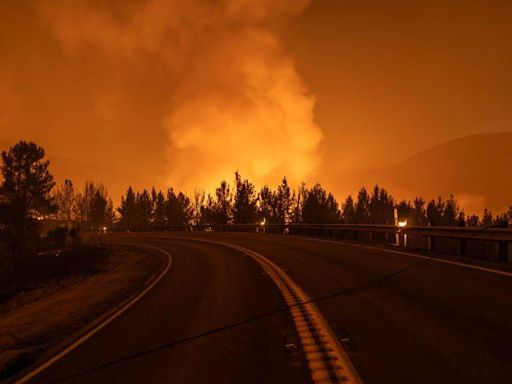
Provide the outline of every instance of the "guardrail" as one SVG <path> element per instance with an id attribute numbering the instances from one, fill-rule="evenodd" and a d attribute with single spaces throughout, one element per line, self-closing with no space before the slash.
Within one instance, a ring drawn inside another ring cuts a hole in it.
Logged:
<path id="1" fill-rule="evenodd" d="M 172 225 L 160 227 L 133 229 L 135 231 L 185 231 L 189 230 L 202 231 L 241 232 L 256 232 L 337 238 L 360 241 L 379 242 L 443 253 L 455 253 L 463 257 L 471 253 L 501 261 L 509 261 L 509 257 L 512 253 L 512 228 L 466 227 L 442 226 L 405 226 L 366 224 L 206 224 L 204 225 Z"/>
<path id="2" fill-rule="evenodd" d="M 466 256 L 469 241 L 489 242 L 497 245 L 497 255 L 499 261 L 509 261 L 509 249 L 512 242 L 512 229 L 506 228 L 465 227 L 429 226 L 404 226 L 361 224 L 231 224 L 217 225 L 195 225 L 190 228 L 196 230 L 232 231 L 282 233 L 301 235 L 344 238 L 391 243 L 407 247 L 411 244 L 412 240 L 420 238 L 426 241 L 424 248 L 430 251 L 438 251 L 438 242 L 444 239 L 457 240 L 457 255 Z"/>

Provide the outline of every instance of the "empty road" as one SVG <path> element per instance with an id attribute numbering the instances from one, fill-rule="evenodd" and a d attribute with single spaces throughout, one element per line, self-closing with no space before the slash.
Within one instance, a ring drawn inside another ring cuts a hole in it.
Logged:
<path id="1" fill-rule="evenodd" d="M 342 343 L 362 381 L 368 383 L 509 383 L 512 376 L 512 276 L 458 266 L 365 247 L 295 237 L 249 233 L 177 233 L 119 234 L 109 236 L 107 241 L 149 245 L 171 252 L 172 267 L 154 289 L 128 311 L 31 381 L 37 383 L 307 383 L 312 380 L 300 344 L 292 317 L 280 292 L 270 277 L 252 258 L 240 251 L 216 244 L 194 241 L 200 238 L 235 244 L 259 253 L 281 267 L 297 285 L 313 299 L 318 309 Z"/>

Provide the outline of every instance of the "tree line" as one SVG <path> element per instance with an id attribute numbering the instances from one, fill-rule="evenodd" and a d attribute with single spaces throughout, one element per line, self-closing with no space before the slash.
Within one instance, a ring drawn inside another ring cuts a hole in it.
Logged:
<path id="1" fill-rule="evenodd" d="M 486 209 L 482 218 L 475 215 L 467 215 L 452 195 L 444 201 L 441 197 L 426 202 L 421 196 L 411 201 L 403 200 L 396 201 L 387 190 L 377 185 L 369 191 L 362 187 L 355 198 L 349 195 L 340 205 L 334 196 L 317 183 L 310 187 L 303 183 L 296 189 L 292 189 L 285 176 L 275 190 L 265 185 L 258 191 L 253 183 L 247 179 L 243 179 L 239 172 L 235 172 L 234 185 L 223 180 L 212 194 L 195 190 L 192 199 L 182 192 L 177 193 L 171 188 L 166 192 L 145 189 L 141 192 L 134 192 L 131 186 L 122 198 L 118 213 L 117 225 L 121 229 L 128 230 L 161 229 L 186 225 L 244 224 L 262 222 L 269 224 L 300 223 L 349 224 L 395 224 L 395 207 L 400 220 L 407 220 L 409 225 L 464 226 L 492 226 L 507 227 L 512 221 L 512 207 L 507 211 L 496 216 Z"/>
<path id="2" fill-rule="evenodd" d="M 67 226 L 78 225 L 85 230 L 96 230 L 106 227 L 126 230 L 163 229 L 186 225 L 243 224 L 263 222 L 270 224 L 300 223 L 393 224 L 395 207 L 401 220 L 406 219 L 410 225 L 479 226 L 506 226 L 512 223 L 512 207 L 504 213 L 494 216 L 486 209 L 481 217 L 466 214 L 452 195 L 444 201 L 441 197 L 426 202 L 422 197 L 416 197 L 413 201 L 395 200 L 387 190 L 377 185 L 372 189 L 361 188 L 355 197 L 349 196 L 340 204 L 335 197 L 318 183 L 311 186 L 302 183 L 295 190 L 290 186 L 285 176 L 275 188 L 264 186 L 258 190 L 254 184 L 239 173 L 235 172 L 233 185 L 223 180 L 212 194 L 196 189 L 190 198 L 186 193 L 170 188 L 165 191 L 149 190 L 136 191 L 129 187 L 121 199 L 120 206 L 115 209 L 104 185 L 87 181 L 80 192 L 70 180 L 65 180 L 61 185 L 57 186 L 49 170 L 49 163 L 45 158 L 44 149 L 31 142 L 22 141 L 2 153 L 1 171 L 3 179 L 0 185 L 0 239 L 15 255 L 38 236 L 41 226 L 41 219 L 50 218 L 67 222 Z"/>

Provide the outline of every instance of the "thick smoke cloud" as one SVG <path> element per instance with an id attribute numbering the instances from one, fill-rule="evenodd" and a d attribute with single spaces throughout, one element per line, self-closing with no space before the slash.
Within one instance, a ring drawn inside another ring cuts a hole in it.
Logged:
<path id="1" fill-rule="evenodd" d="M 67 55 L 80 55 L 84 50 L 99 49 L 114 59 L 137 61 L 149 57 L 167 70 L 172 86 L 164 96 L 165 100 L 161 123 L 166 132 L 168 168 L 163 180 L 180 188 L 192 189 L 197 186 L 212 189 L 221 178 L 231 179 L 236 168 L 259 184 L 276 182 L 285 174 L 294 182 L 299 182 L 313 173 L 320 161 L 319 146 L 323 135 L 313 119 L 314 97 L 308 93 L 295 68 L 293 60 L 284 50 L 277 31 L 286 20 L 303 12 L 310 2 L 305 0 L 287 1 L 248 0 L 216 1 L 183 1 L 161 0 L 111 2 L 107 5 L 83 0 L 65 4 L 61 2 L 40 2 L 38 8 L 39 13 L 60 41 Z M 100 113 L 106 101 L 100 99 L 95 102 Z"/>

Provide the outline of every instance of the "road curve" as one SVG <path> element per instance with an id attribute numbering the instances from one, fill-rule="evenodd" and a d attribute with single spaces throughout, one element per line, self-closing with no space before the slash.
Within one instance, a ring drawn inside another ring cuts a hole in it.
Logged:
<path id="1" fill-rule="evenodd" d="M 334 243 L 312 241 L 297 237 L 240 233 L 152 233 L 115 235 L 114 240 L 157 246 L 170 251 L 175 259 L 170 272 L 144 299 L 99 333 L 30 382 L 43 383 L 59 382 L 88 383 L 146 382 L 171 383 L 294 383 L 309 382 L 310 376 L 303 354 L 289 346 L 300 345 L 293 321 L 279 292 L 269 277 L 255 261 L 235 250 L 216 245 L 189 241 L 198 238 L 226 242 L 244 247 L 263 255 L 281 268 L 307 293 L 342 343 L 364 383 L 468 383 L 477 382 L 508 383 L 512 374 L 510 359 L 512 353 L 512 277 L 377 250 Z"/>
<path id="2" fill-rule="evenodd" d="M 287 349 L 286 345 L 297 343 L 292 320 L 285 308 L 285 303 L 271 280 L 253 260 L 237 251 L 218 245 L 171 239 L 158 239 L 135 235 L 122 238 L 123 242 L 147 245 L 167 250 L 172 254 L 173 262 L 170 271 L 139 303 L 56 363 L 31 380 L 30 383 L 263 383 L 307 383 L 309 377 L 299 352 Z"/>

